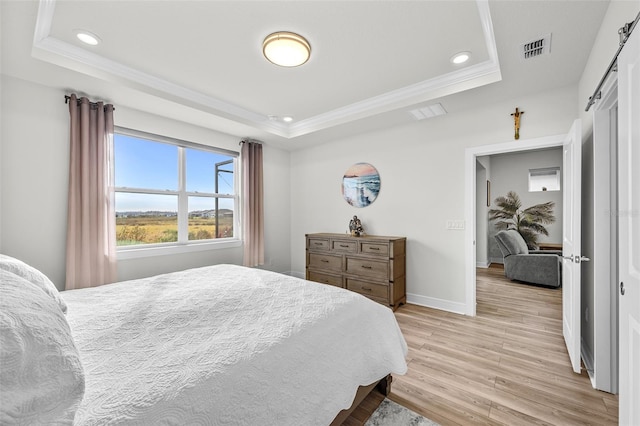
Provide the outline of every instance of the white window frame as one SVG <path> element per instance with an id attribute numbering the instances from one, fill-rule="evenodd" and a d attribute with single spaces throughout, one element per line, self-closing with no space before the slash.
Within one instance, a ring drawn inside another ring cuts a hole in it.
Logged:
<path id="1" fill-rule="evenodd" d="M 114 187 L 114 192 L 169 195 L 176 195 L 178 199 L 178 241 L 174 242 L 124 246 L 116 247 L 118 260 L 186 253 L 200 251 L 238 247 L 242 245 L 241 230 L 241 208 L 239 192 L 240 185 L 239 180 L 239 156 L 238 152 L 150 133 L 117 126 L 114 129 L 114 133 L 143 139 L 155 142 L 170 144 L 178 147 L 178 189 L 174 191 L 123 187 Z M 234 186 L 233 195 L 195 192 L 186 191 L 186 163 L 185 152 L 187 148 L 195 149 L 227 155 L 233 158 L 234 166 Z M 233 222 L 234 236 L 229 238 L 220 238 L 205 240 L 188 240 L 188 200 L 190 196 L 204 196 L 208 198 L 222 198 L 234 200 L 234 213 Z"/>
<path id="2" fill-rule="evenodd" d="M 559 166 L 554 167 L 549 167 L 541 168 L 529 169 L 528 178 L 528 192 L 547 192 L 560 191 L 561 189 L 561 170 Z M 536 189 L 538 182 L 534 182 L 536 176 L 547 176 L 554 181 L 554 186 L 551 187 L 545 190 L 541 189 Z"/>

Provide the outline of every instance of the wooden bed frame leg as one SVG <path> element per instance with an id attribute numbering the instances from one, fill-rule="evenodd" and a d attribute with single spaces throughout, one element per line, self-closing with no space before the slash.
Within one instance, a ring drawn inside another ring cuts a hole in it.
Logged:
<path id="1" fill-rule="evenodd" d="M 338 414 L 330 426 L 337 426 L 341 425 L 366 397 L 370 393 L 375 389 L 377 390 L 385 396 L 388 396 L 391 390 L 392 375 L 388 375 L 375 384 L 375 382 L 367 386 L 361 386 L 358 390 L 352 405 L 349 409 L 343 410 Z"/>
<path id="2" fill-rule="evenodd" d="M 391 390 L 392 377 L 393 376 L 389 375 L 384 378 L 377 383 L 376 389 L 384 395 L 387 396 L 390 394 Z"/>

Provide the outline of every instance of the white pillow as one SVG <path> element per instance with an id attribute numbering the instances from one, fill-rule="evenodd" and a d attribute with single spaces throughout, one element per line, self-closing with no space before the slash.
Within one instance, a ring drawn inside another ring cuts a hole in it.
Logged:
<path id="1" fill-rule="evenodd" d="M 48 424 L 72 424 L 85 390 L 84 374 L 79 355 L 65 317 L 55 302 L 35 285 L 12 273 L 0 269 L 0 381 L 1 385 L 0 400 L 0 424 Z"/>
<path id="2" fill-rule="evenodd" d="M 42 290 L 53 298 L 65 314 L 67 311 L 67 305 L 61 297 L 57 289 L 48 277 L 37 269 L 15 258 L 6 255 L 0 254 L 0 270 L 8 271 L 23 278 L 41 288 Z"/>

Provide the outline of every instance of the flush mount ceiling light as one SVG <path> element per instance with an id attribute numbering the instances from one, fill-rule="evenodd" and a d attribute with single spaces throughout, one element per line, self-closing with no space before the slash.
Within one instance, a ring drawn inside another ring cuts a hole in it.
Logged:
<path id="1" fill-rule="evenodd" d="M 471 53 L 466 51 L 462 52 L 457 53 L 450 58 L 450 61 L 455 64 L 461 64 L 468 61 L 470 59 Z"/>
<path id="2" fill-rule="evenodd" d="M 90 45 L 94 46 L 99 44 L 100 42 L 100 38 L 96 35 L 88 31 L 84 30 L 74 30 L 74 32 L 77 38 L 84 43 Z"/>
<path id="3" fill-rule="evenodd" d="M 307 62 L 310 56 L 311 48 L 307 40 L 303 37 L 295 33 L 282 31 L 270 34 L 263 40 L 263 53 L 266 59 L 277 65 L 285 67 L 294 67 L 299 66 Z"/>

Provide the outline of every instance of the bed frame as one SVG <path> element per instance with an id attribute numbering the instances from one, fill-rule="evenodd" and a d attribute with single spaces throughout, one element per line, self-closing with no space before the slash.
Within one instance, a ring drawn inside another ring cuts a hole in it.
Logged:
<path id="1" fill-rule="evenodd" d="M 388 396 L 391 390 L 392 375 L 388 375 L 382 379 L 367 386 L 361 386 L 359 387 L 353 402 L 350 408 L 341 411 L 334 419 L 330 426 L 337 426 L 341 425 L 370 393 L 376 389 L 385 396 Z"/>

